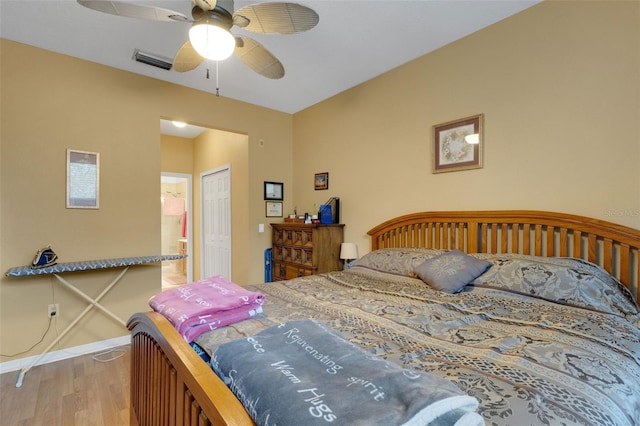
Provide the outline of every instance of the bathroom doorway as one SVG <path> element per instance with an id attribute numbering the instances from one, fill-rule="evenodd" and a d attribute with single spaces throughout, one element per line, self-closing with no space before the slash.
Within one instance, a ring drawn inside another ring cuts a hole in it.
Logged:
<path id="1" fill-rule="evenodd" d="M 163 255 L 178 254 L 187 254 L 187 258 L 162 262 L 162 289 L 164 290 L 185 284 L 192 281 L 192 202 L 191 198 L 192 190 L 192 175 L 176 173 L 161 173 L 161 250 Z"/>

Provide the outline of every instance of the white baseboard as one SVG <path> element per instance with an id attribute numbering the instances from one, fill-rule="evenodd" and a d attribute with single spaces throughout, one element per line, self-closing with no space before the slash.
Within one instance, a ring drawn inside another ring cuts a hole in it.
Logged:
<path id="1" fill-rule="evenodd" d="M 53 362 L 106 350 L 120 346 L 131 344 L 131 335 L 126 335 L 119 337 L 105 340 L 92 343 L 46 353 L 34 366 Z M 0 374 L 13 371 L 20 370 L 26 368 L 41 355 L 37 355 L 29 357 L 0 363 Z"/>

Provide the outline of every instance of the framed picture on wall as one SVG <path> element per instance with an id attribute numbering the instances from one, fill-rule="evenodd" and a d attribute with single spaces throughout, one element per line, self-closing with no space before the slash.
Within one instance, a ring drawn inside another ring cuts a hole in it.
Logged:
<path id="1" fill-rule="evenodd" d="M 433 126 L 433 165 L 432 172 L 437 173 L 482 168 L 483 166 L 483 114 L 477 115 L 440 124 Z"/>
<path id="2" fill-rule="evenodd" d="M 95 209 L 99 209 L 99 153 L 67 149 L 66 154 L 66 208 Z"/>
<path id="3" fill-rule="evenodd" d="M 283 203 L 281 202 L 272 202 L 268 201 L 265 203 L 266 207 L 266 217 L 282 217 L 283 215 Z"/>
<path id="4" fill-rule="evenodd" d="M 316 173 L 314 179 L 314 189 L 317 190 L 327 190 L 329 186 L 329 176 L 328 172 L 324 172 L 322 173 Z"/>
<path id="5" fill-rule="evenodd" d="M 283 200 L 283 183 L 277 182 L 270 182 L 264 181 L 264 200 Z"/>

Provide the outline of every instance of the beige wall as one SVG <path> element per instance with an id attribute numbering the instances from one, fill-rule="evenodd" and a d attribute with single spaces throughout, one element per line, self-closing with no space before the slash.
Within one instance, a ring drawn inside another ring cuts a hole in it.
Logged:
<path id="1" fill-rule="evenodd" d="M 341 197 L 346 240 L 358 243 L 361 254 L 368 251 L 369 243 L 366 232 L 381 221 L 405 213 L 430 210 L 485 209 L 538 209 L 580 214 L 640 228 L 640 2 L 546 2 L 294 115 L 294 196 L 299 209 L 309 209 L 332 196 Z M 485 146 L 484 169 L 432 174 L 432 125 L 480 113 L 485 113 Z M 314 191 L 312 184 L 314 173 L 329 171 L 329 191 Z"/>
<path id="2" fill-rule="evenodd" d="M 161 172 L 192 174 L 193 170 L 194 156 L 194 144 L 193 140 L 169 135 L 161 135 Z"/>
<path id="3" fill-rule="evenodd" d="M 292 115 L 239 102 L 27 46 L 2 39 L 0 47 L 1 55 L 0 179 L 1 191 L 0 222 L 0 268 L 3 272 L 11 267 L 28 264 L 38 248 L 50 243 L 59 255 L 61 262 L 154 254 L 160 254 L 160 225 L 159 202 L 161 165 L 160 118 L 176 118 L 205 127 L 232 131 L 244 135 L 244 164 L 237 168 L 245 175 L 237 180 L 244 193 L 239 199 L 240 230 L 234 225 L 234 247 L 245 249 L 234 261 L 234 275 L 239 270 L 237 281 L 242 284 L 263 281 L 262 252 L 269 244 L 269 233 L 258 234 L 258 223 L 264 223 L 263 180 L 280 180 L 291 188 Z M 61 288 L 51 276 L 32 278 L 3 278 L 0 282 L 0 353 L 9 354 L 24 351 L 39 340 L 47 326 L 47 304 L 60 303 L 60 316 L 56 329 L 63 330 L 87 305 L 78 297 Z M 65 152 L 67 148 L 99 152 L 101 156 L 100 210 L 65 209 Z M 102 302 L 124 319 L 137 311 L 148 309 L 147 299 L 161 289 L 160 265 L 132 267 L 120 283 Z M 101 313 L 93 311 L 53 349 L 61 349 L 125 335 L 127 330 Z M 67 279 L 95 297 L 120 271 L 107 270 L 99 272 L 66 274 Z M 43 343 L 18 357 L 36 355 L 54 339 L 55 333 L 49 332 Z M 265 140 L 264 147 L 259 147 L 259 140 Z"/>

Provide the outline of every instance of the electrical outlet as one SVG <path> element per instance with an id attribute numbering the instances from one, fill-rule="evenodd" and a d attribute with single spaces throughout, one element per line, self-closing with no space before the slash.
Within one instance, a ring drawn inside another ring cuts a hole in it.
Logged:
<path id="1" fill-rule="evenodd" d="M 49 304 L 48 307 L 48 315 L 50 318 L 55 317 L 57 317 L 59 314 L 59 304 Z"/>

